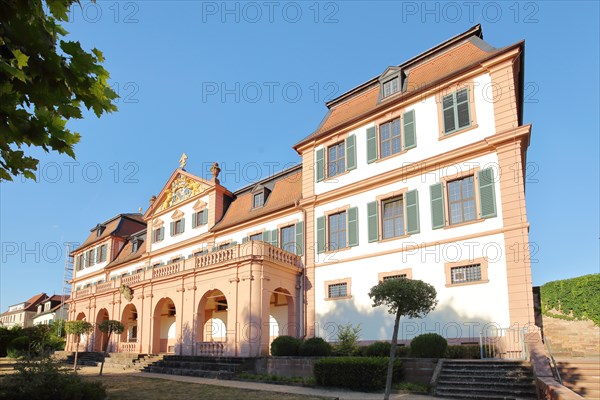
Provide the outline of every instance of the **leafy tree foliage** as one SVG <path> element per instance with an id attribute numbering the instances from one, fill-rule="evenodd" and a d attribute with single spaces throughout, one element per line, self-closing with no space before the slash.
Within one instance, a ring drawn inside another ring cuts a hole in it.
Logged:
<path id="1" fill-rule="evenodd" d="M 422 281 L 403 278 L 385 280 L 374 286 L 370 290 L 369 295 L 373 302 L 373 307 L 386 306 L 390 314 L 395 314 L 395 320 L 388 367 L 384 400 L 388 400 L 390 395 L 391 389 L 394 360 L 396 351 L 398 331 L 400 318 L 404 316 L 411 318 L 421 318 L 425 316 L 437 306 L 437 293 L 434 287 Z"/>
<path id="2" fill-rule="evenodd" d="M 34 180 L 38 163 L 37 159 L 25 153 L 22 147 L 40 147 L 47 152 L 54 150 L 75 158 L 73 147 L 80 139 L 80 134 L 67 128 L 67 122 L 72 119 L 82 119 L 82 106 L 100 116 L 104 113 L 118 110 L 112 101 L 118 96 L 108 85 L 109 74 L 101 65 L 104 60 L 102 53 L 95 48 L 89 53 L 83 50 L 79 42 L 66 40 L 67 31 L 60 25 L 60 21 L 67 21 L 69 8 L 78 0 L 1 0 L 0 5 L 0 180 L 12 180 L 13 176 L 21 174 Z"/>

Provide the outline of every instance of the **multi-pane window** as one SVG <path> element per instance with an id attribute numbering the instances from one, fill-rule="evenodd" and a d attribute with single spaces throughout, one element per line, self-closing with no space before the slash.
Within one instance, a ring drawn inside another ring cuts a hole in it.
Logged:
<path id="1" fill-rule="evenodd" d="M 443 97 L 442 101 L 444 129 L 444 134 L 449 134 L 469 126 L 471 125 L 471 121 L 469 99 L 469 90 L 465 88 Z"/>
<path id="2" fill-rule="evenodd" d="M 391 280 L 394 279 L 407 278 L 407 274 L 396 274 L 398 275 L 393 275 L 385 276 L 383 277 L 383 281 Z"/>
<path id="3" fill-rule="evenodd" d="M 249 238 L 250 241 L 262 241 L 263 239 L 263 234 L 261 233 L 257 233 L 259 234 L 250 235 Z"/>
<path id="4" fill-rule="evenodd" d="M 98 255 L 98 263 L 105 262 L 107 258 L 107 246 L 106 244 L 99 246 Z"/>
<path id="5" fill-rule="evenodd" d="M 399 77 L 394 77 L 394 78 L 383 83 L 383 97 L 386 97 L 391 95 L 399 91 Z"/>
<path id="6" fill-rule="evenodd" d="M 172 222 L 172 236 L 175 235 L 180 234 L 184 232 L 184 220 L 183 218 L 176 221 Z"/>
<path id="7" fill-rule="evenodd" d="M 345 170 L 345 145 L 344 141 L 339 143 L 328 147 L 327 152 L 327 176 L 330 177 L 343 173 Z"/>
<path id="8" fill-rule="evenodd" d="M 346 230 L 347 226 L 346 221 L 346 211 L 334 214 L 328 216 L 328 229 L 329 227 L 328 236 L 328 247 L 330 251 L 339 249 L 347 247 L 347 234 Z"/>
<path id="9" fill-rule="evenodd" d="M 328 285 L 328 297 L 330 298 L 347 297 L 348 293 L 347 288 L 348 290 L 347 284 L 345 281 L 344 283 L 340 283 L 332 284 Z"/>
<path id="10" fill-rule="evenodd" d="M 253 195 L 253 208 L 262 207 L 264 204 L 264 194 L 265 193 L 261 192 Z"/>
<path id="11" fill-rule="evenodd" d="M 78 256 L 77 255 L 76 267 L 77 272 L 83 268 L 83 254 Z"/>
<path id="12" fill-rule="evenodd" d="M 296 253 L 295 225 L 291 225 L 281 229 L 281 245 L 282 249 L 292 253 Z"/>
<path id="13" fill-rule="evenodd" d="M 195 228 L 199 226 L 204 225 L 207 223 L 207 216 L 208 212 L 207 210 L 203 210 L 197 212 L 192 215 L 192 228 Z"/>
<path id="14" fill-rule="evenodd" d="M 474 282 L 482 280 L 481 271 L 481 264 L 474 264 L 470 265 L 451 268 L 451 283 L 453 284 L 457 283 Z"/>
<path id="15" fill-rule="evenodd" d="M 397 153 L 401 152 L 401 133 L 400 118 L 397 118 L 391 121 L 380 125 L 380 147 L 381 159 Z"/>
<path id="16" fill-rule="evenodd" d="M 86 262 L 86 267 L 89 267 L 95 265 L 96 262 L 95 257 L 95 253 L 96 255 L 95 249 L 92 249 L 87 251 Z"/>
<path id="17" fill-rule="evenodd" d="M 382 205 L 383 210 L 382 217 L 382 221 L 383 239 L 386 239 L 401 236 L 405 234 L 404 225 L 404 206 L 402 197 L 397 197 L 383 202 Z"/>
<path id="18" fill-rule="evenodd" d="M 473 220 L 476 218 L 476 211 L 474 187 L 474 176 L 470 176 L 449 182 L 447 186 L 448 188 L 448 200 L 450 216 L 450 224 L 457 224 Z"/>
<path id="19" fill-rule="evenodd" d="M 139 239 L 134 239 L 132 243 L 132 253 L 134 253 L 138 251 L 139 249 L 140 243 Z"/>
<path id="20" fill-rule="evenodd" d="M 152 241 L 155 242 L 159 242 L 163 240 L 164 238 L 164 227 L 159 227 L 161 228 L 154 229 L 152 233 Z"/>

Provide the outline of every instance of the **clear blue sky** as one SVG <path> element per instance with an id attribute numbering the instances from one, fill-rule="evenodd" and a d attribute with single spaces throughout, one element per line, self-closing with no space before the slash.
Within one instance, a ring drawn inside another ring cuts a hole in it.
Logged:
<path id="1" fill-rule="evenodd" d="M 0 311 L 39 292 L 61 293 L 64 259 L 64 241 L 83 242 L 91 227 L 121 212 L 136 212 L 140 206 L 146 208 L 151 194 L 157 194 L 177 165 L 183 151 L 189 155 L 187 171 L 204 176 L 213 160 L 222 164 L 222 184 L 233 190 L 300 160 L 291 146 L 315 129 L 327 111 L 324 102 L 435 45 L 481 22 L 485 40 L 499 48 L 526 39 L 525 76 L 526 86 L 525 122 L 534 124 L 528 156 L 527 211 L 531 223 L 530 238 L 536 250 L 532 271 L 535 286 L 553 280 L 599 272 L 599 2 L 337 2 L 226 2 L 183 1 L 100 1 L 94 5 L 83 1 L 84 8 L 73 10 L 74 21 L 66 24 L 70 39 L 80 40 L 85 49 L 96 47 L 104 52 L 111 79 L 121 96 L 118 112 L 98 119 L 91 115 L 70 125 L 83 136 L 76 148 L 77 159 L 34 151 L 41 158 L 39 182 L 17 180 L 0 186 L 1 253 L 0 286 Z"/>

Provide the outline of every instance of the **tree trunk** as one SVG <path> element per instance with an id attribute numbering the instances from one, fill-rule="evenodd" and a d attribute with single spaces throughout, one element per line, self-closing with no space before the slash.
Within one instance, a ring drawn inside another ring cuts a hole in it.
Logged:
<path id="1" fill-rule="evenodd" d="M 103 354 L 99 376 L 102 376 L 105 360 L 107 353 L 106 351 L 108 347 L 108 345 L 110 341 L 111 332 L 108 333 L 107 342 L 103 349 Z"/>
<path id="2" fill-rule="evenodd" d="M 79 340 L 77 340 L 76 345 L 75 355 L 74 362 L 74 370 L 75 372 L 77 368 L 78 352 L 79 344 Z"/>
<path id="3" fill-rule="evenodd" d="M 397 313 L 395 320 L 390 352 L 387 374 L 385 392 L 384 396 L 384 400 L 389 400 L 391 390 L 393 373 L 393 369 L 397 344 L 397 338 L 399 329 L 400 313 Z"/>

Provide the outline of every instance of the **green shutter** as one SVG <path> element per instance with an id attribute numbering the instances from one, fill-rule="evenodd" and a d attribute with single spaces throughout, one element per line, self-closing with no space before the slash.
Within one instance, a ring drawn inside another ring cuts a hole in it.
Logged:
<path id="1" fill-rule="evenodd" d="M 480 218 L 486 218 L 494 217 L 497 215 L 494 185 L 494 173 L 491 167 L 483 170 L 479 171 L 478 175 L 479 181 L 480 209 Z"/>
<path id="2" fill-rule="evenodd" d="M 367 204 L 368 224 L 368 242 L 375 242 L 379 240 L 379 234 L 378 230 L 379 226 L 378 213 L 378 202 L 374 201 Z"/>
<path id="3" fill-rule="evenodd" d="M 181 232 L 179 233 L 183 233 L 185 230 L 185 218 L 182 218 L 181 221 Z"/>
<path id="4" fill-rule="evenodd" d="M 407 219 L 407 234 L 415 234 L 420 232 L 419 209 L 418 198 L 418 194 L 417 190 L 413 190 L 406 192 L 405 199 Z"/>
<path id="5" fill-rule="evenodd" d="M 348 246 L 351 247 L 359 245 L 358 228 L 358 207 L 353 207 L 348 210 Z"/>
<path id="6" fill-rule="evenodd" d="M 346 138 L 345 142 L 346 152 L 346 170 L 351 170 L 356 169 L 357 165 L 356 164 L 356 135 L 351 135 Z"/>
<path id="7" fill-rule="evenodd" d="M 196 228 L 198 226 L 197 222 L 198 216 L 198 212 L 197 212 L 193 214 L 192 223 L 192 228 Z"/>
<path id="8" fill-rule="evenodd" d="M 174 222 L 170 222 L 170 236 L 173 236 L 174 234 Z"/>
<path id="9" fill-rule="evenodd" d="M 323 253 L 325 250 L 325 218 L 326 217 L 322 216 L 317 218 L 317 253 Z"/>
<path id="10" fill-rule="evenodd" d="M 248 242 L 249 239 L 248 236 L 245 236 L 242 240 L 242 242 L 243 244 Z"/>
<path id="11" fill-rule="evenodd" d="M 303 221 L 302 221 L 295 224 L 295 229 L 296 243 L 295 247 L 296 253 L 297 255 L 301 256 L 305 253 L 303 253 L 304 243 L 304 225 Z"/>
<path id="12" fill-rule="evenodd" d="M 377 151 L 377 144 L 376 127 L 371 127 L 367 129 L 367 163 L 371 163 L 377 160 L 378 156 Z"/>
<path id="13" fill-rule="evenodd" d="M 443 192 L 443 187 L 442 183 L 437 183 L 430 186 L 431 205 L 432 227 L 434 229 L 441 228 L 445 226 L 445 212 Z"/>
<path id="14" fill-rule="evenodd" d="M 324 178 L 325 171 L 324 156 L 324 149 L 322 148 L 316 151 L 316 181 L 319 182 L 323 180 Z"/>
<path id="15" fill-rule="evenodd" d="M 414 110 L 404 113 L 403 118 L 404 142 L 404 149 L 408 149 L 416 147 L 416 131 L 415 114 Z"/>
<path id="16" fill-rule="evenodd" d="M 166 228 L 162 227 L 160 228 L 159 239 L 162 240 L 164 239 L 164 229 Z"/>
<path id="17" fill-rule="evenodd" d="M 267 242 L 265 243 L 270 243 L 271 241 L 271 231 L 267 230 L 262 233 L 262 241 Z"/>
<path id="18" fill-rule="evenodd" d="M 202 223 L 200 224 L 204 225 L 207 224 L 208 220 L 208 208 L 205 208 L 202 212 Z"/>
<path id="19" fill-rule="evenodd" d="M 271 231 L 271 244 L 276 247 L 278 246 L 278 239 L 279 233 L 278 229 L 276 229 Z"/>

